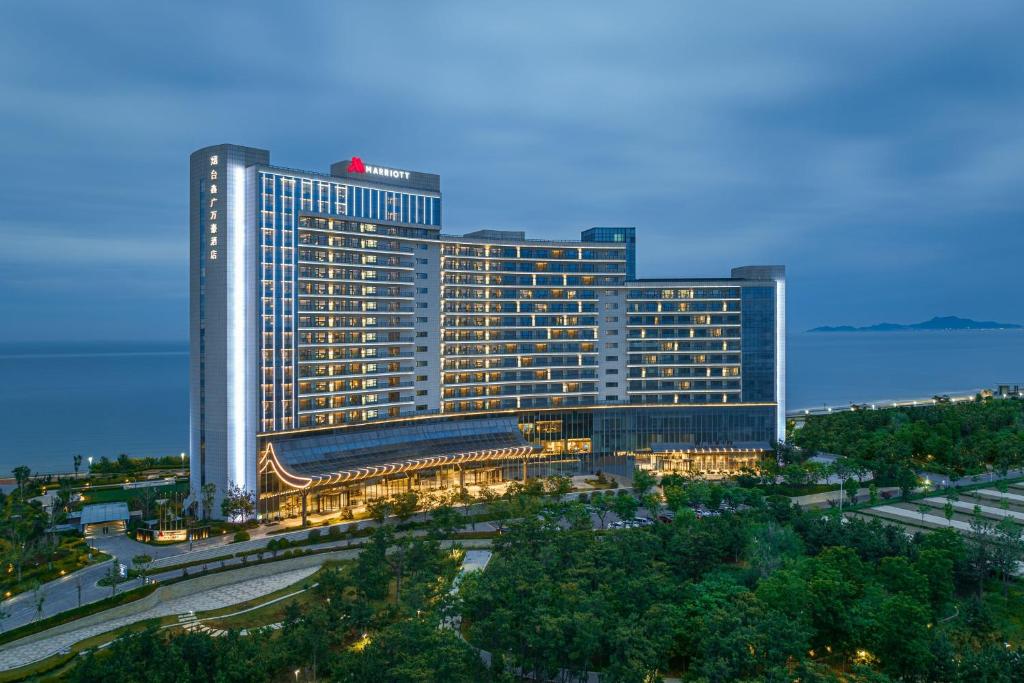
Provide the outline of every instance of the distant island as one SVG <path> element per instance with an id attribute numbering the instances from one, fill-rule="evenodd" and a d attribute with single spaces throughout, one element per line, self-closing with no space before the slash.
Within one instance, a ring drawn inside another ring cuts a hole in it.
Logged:
<path id="1" fill-rule="evenodd" d="M 912 324 L 881 323 L 860 327 L 847 325 L 835 326 L 823 326 L 812 328 L 808 332 L 874 332 L 907 331 L 964 330 L 998 330 L 1021 329 L 1022 325 L 1011 323 L 1003 323 L 991 321 L 979 321 L 953 316 L 946 316 L 942 317 L 935 317 L 927 321 Z"/>

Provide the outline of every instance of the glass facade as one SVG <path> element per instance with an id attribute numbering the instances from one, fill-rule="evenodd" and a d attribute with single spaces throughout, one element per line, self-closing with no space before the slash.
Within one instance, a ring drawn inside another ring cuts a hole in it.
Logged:
<path id="1" fill-rule="evenodd" d="M 628 388 L 631 403 L 727 403 L 740 401 L 742 388 L 741 357 L 741 286 L 737 283 L 702 283 L 675 281 L 636 281 L 627 292 Z"/>
<path id="2" fill-rule="evenodd" d="M 581 237 L 584 242 L 607 242 L 620 243 L 625 247 L 626 259 L 626 272 L 627 280 L 636 280 L 636 240 L 634 227 L 594 227 L 582 232 Z"/>
<path id="3" fill-rule="evenodd" d="M 260 429 L 265 432 L 316 426 L 329 426 L 396 416 L 413 409 L 414 292 L 415 268 L 413 241 L 435 236 L 440 217 L 440 197 L 360 186 L 267 170 L 258 172 L 258 232 L 260 237 L 259 332 Z M 388 220 L 394 223 L 383 225 L 368 220 Z"/>
<path id="4" fill-rule="evenodd" d="M 460 412 L 489 409 L 530 408 L 595 404 L 597 400 L 599 327 L 598 292 L 625 285 L 625 249 L 579 242 L 565 243 L 446 238 L 441 247 L 442 412 Z"/>

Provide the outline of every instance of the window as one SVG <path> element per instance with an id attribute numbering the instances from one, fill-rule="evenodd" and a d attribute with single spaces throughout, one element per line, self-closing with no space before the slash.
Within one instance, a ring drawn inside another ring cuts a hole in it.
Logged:
<path id="1" fill-rule="evenodd" d="M 427 294 L 428 292 L 428 288 L 417 288 L 417 293 L 422 294 Z"/>
<path id="2" fill-rule="evenodd" d="M 617 388 L 618 386 L 618 382 L 606 382 L 605 385 L 606 388 Z"/>
<path id="3" fill-rule="evenodd" d="M 615 402 L 619 401 L 619 399 L 618 395 L 609 395 L 606 400 L 609 402 Z"/>
<path id="4" fill-rule="evenodd" d="M 427 346 L 417 346 L 416 348 L 416 352 L 420 352 L 421 353 L 429 351 Z"/>
<path id="5" fill-rule="evenodd" d="M 618 373 L 618 369 L 606 369 L 605 374 L 608 375 L 617 375 Z"/>
<path id="6" fill-rule="evenodd" d="M 617 362 L 620 358 L 616 355 L 612 356 L 606 356 L 605 359 L 608 362 Z"/>
<path id="7" fill-rule="evenodd" d="M 420 404 L 416 405 L 416 410 L 419 411 L 425 411 L 429 408 L 428 407 L 427 405 L 423 405 Z"/>
<path id="8" fill-rule="evenodd" d="M 426 323 L 428 322 L 428 318 L 424 316 L 417 316 L 416 320 L 418 324 L 419 323 Z"/>
<path id="9" fill-rule="evenodd" d="M 416 367 L 427 367 L 428 365 L 428 361 L 424 360 L 420 360 L 416 362 Z"/>
<path id="10" fill-rule="evenodd" d="M 427 381 L 428 378 L 427 375 L 417 375 L 416 377 L 416 381 L 420 382 Z"/>
<path id="11" fill-rule="evenodd" d="M 428 333 L 425 331 L 419 331 L 415 334 L 417 338 L 424 338 L 428 336 Z"/>
<path id="12" fill-rule="evenodd" d="M 417 396 L 426 396 L 428 393 L 428 391 L 424 389 L 425 390 L 417 390 L 416 393 Z"/>
<path id="13" fill-rule="evenodd" d="M 416 274 L 416 278 L 419 279 L 427 279 L 427 274 L 425 273 L 417 272 Z"/>
<path id="14" fill-rule="evenodd" d="M 417 308 L 427 308 L 428 304 L 425 302 L 417 302 L 416 305 Z"/>
<path id="15" fill-rule="evenodd" d="M 428 263 L 428 259 L 424 258 L 417 258 L 416 260 L 418 264 L 424 264 L 424 265 Z"/>

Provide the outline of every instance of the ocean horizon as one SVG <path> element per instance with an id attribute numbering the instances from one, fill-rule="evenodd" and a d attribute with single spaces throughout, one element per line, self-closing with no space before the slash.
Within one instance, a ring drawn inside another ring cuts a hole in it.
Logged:
<path id="1" fill-rule="evenodd" d="M 0 478 L 5 476 L 16 466 L 24 464 L 39 472 L 71 472 L 74 453 L 98 457 L 175 455 L 188 449 L 188 342 L 158 342 L 0 343 L 0 371 L 7 381 L 0 386 L 0 413 L 3 417 L 4 438 L 0 444 Z M 854 403 L 881 403 L 945 393 L 964 393 L 1009 382 L 1024 383 L 1024 330 L 973 330 L 828 333 L 792 332 L 787 339 L 787 410 Z"/>

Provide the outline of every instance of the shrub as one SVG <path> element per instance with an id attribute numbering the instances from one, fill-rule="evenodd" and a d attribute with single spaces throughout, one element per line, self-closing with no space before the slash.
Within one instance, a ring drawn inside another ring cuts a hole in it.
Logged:
<path id="1" fill-rule="evenodd" d="M 247 531 L 241 530 L 234 534 L 233 538 L 233 542 L 242 542 L 250 540 L 250 535 Z"/>
<path id="2" fill-rule="evenodd" d="M 314 544 L 320 541 L 321 533 L 319 529 L 313 529 L 308 533 L 307 540 L 310 544 Z"/>
<path id="3" fill-rule="evenodd" d="M 328 537 L 332 540 L 337 540 L 342 538 L 343 534 L 342 529 L 338 526 L 333 526 L 328 529 Z"/>
<path id="4" fill-rule="evenodd" d="M 578 501 L 582 503 L 588 503 L 590 499 L 589 495 L 586 493 L 580 493 L 577 498 Z"/>

